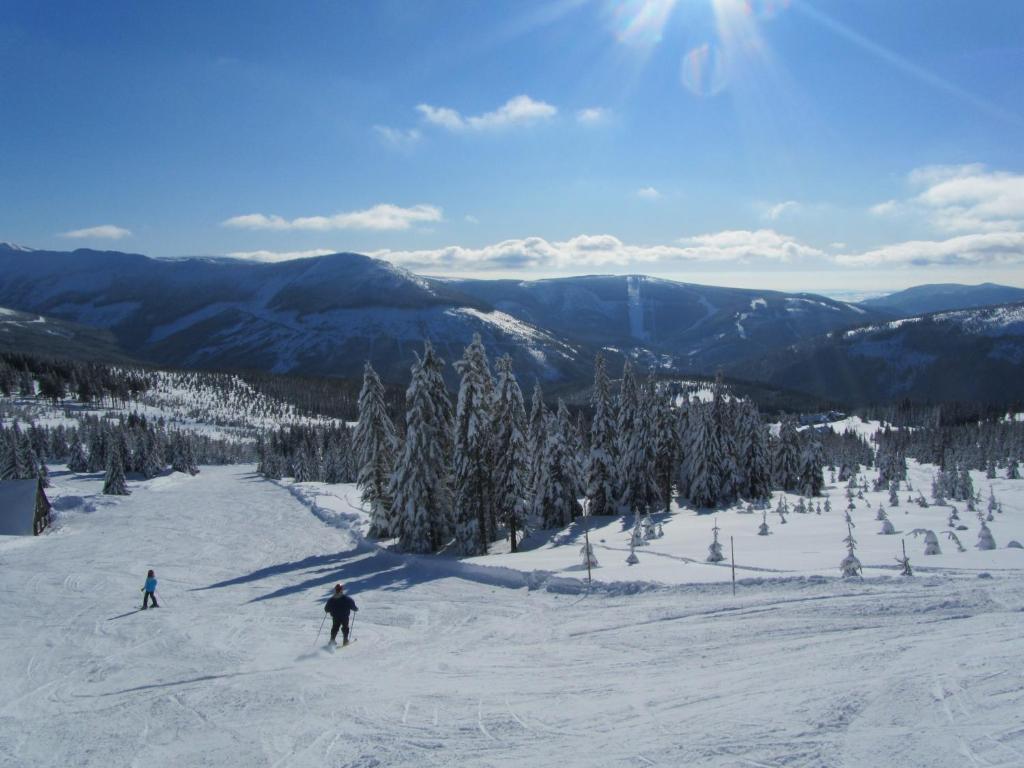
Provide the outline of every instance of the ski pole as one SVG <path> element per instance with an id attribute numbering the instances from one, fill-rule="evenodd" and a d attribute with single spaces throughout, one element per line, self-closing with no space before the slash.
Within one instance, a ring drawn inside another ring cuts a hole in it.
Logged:
<path id="1" fill-rule="evenodd" d="M 322 631 L 323 626 L 326 620 L 326 612 L 325 615 L 318 630 L 318 632 L 316 638 L 314 642 L 314 647 L 318 642 L 318 640 L 320 635 Z"/>
<path id="2" fill-rule="evenodd" d="M 350 630 L 351 641 L 352 639 L 353 643 L 355 639 L 354 634 L 354 625 L 356 618 L 356 614 L 353 612 Z"/>

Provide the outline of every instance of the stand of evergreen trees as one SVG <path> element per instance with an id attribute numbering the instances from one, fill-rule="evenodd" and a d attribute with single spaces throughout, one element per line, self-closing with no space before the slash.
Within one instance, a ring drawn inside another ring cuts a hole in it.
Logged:
<path id="1" fill-rule="evenodd" d="M 673 394 L 669 387 L 638 379 L 628 362 L 615 395 L 602 357 L 596 359 L 589 425 L 581 412 L 575 420 L 563 400 L 549 408 L 537 383 L 528 408 L 507 356 L 498 361 L 493 374 L 483 344 L 476 336 L 455 365 L 460 381 L 454 403 L 443 381 L 444 364 L 428 342 L 413 366 L 406 399 L 403 442 L 387 410 L 377 374 L 367 364 L 359 403 L 360 419 L 355 431 L 355 473 L 370 511 L 373 531 L 380 536 L 397 538 L 403 551 L 428 553 L 448 548 L 466 555 L 485 554 L 492 543 L 507 537 L 513 550 L 532 528 L 563 528 L 584 514 L 641 516 L 668 509 L 673 497 L 704 512 L 739 501 L 764 500 L 775 487 L 813 496 L 821 493 L 827 456 L 817 431 L 798 431 L 794 421 L 784 420 L 778 435 L 773 437 L 752 402 L 728 396 L 719 380 L 706 400 Z M 846 439 L 833 436 L 832 443 L 847 450 Z"/>

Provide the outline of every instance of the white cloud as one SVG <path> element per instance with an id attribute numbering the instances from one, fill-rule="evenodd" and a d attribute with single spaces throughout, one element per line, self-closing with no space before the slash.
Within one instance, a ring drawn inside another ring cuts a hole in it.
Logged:
<path id="1" fill-rule="evenodd" d="M 788 200 L 769 206 L 766 210 L 764 214 L 767 219 L 775 221 L 785 215 L 799 212 L 803 208 L 799 202 L 792 200 Z"/>
<path id="2" fill-rule="evenodd" d="M 118 240 L 132 235 L 131 231 L 125 228 L 109 224 L 69 231 L 59 235 L 66 238 L 85 239 L 97 238 L 100 239 L 111 239 Z"/>
<path id="3" fill-rule="evenodd" d="M 942 229 L 949 231 L 998 231 L 1023 228 L 1024 222 L 1024 175 L 998 171 L 989 171 L 983 166 L 975 164 L 959 166 L 933 166 L 915 171 L 911 176 L 911 182 L 926 187 L 914 201 L 930 210 L 933 222 Z"/>
<path id="4" fill-rule="evenodd" d="M 736 230 L 703 235 L 682 239 L 670 245 L 634 245 L 625 243 L 611 235 L 581 235 L 562 241 L 551 241 L 538 237 L 508 240 L 477 248 L 457 246 L 410 251 L 382 250 L 370 254 L 407 267 L 433 270 L 463 268 L 479 270 L 496 269 L 577 269 L 610 266 L 647 265 L 679 263 L 732 263 L 747 264 L 762 261 L 786 263 L 805 258 L 824 257 L 823 252 L 772 230 Z"/>
<path id="5" fill-rule="evenodd" d="M 336 253 L 336 250 L 326 249 L 313 249 L 309 250 L 280 252 L 276 251 L 264 250 L 231 252 L 227 254 L 228 257 L 246 260 L 265 262 L 276 262 L 315 257 Z"/>
<path id="6" fill-rule="evenodd" d="M 517 125 L 525 125 L 554 117 L 557 113 L 557 108 L 545 102 L 535 100 L 526 95 L 520 95 L 510 99 L 496 110 L 475 116 L 464 116 L 456 110 L 446 107 L 437 107 L 427 104 L 420 104 L 416 108 L 427 122 L 453 131 L 497 129 Z"/>
<path id="7" fill-rule="evenodd" d="M 386 126 L 378 125 L 373 129 L 382 142 L 390 146 L 401 149 L 408 149 L 416 145 L 422 137 L 421 132 L 417 129 L 398 129 Z"/>
<path id="8" fill-rule="evenodd" d="M 881 217 L 888 217 L 900 214 L 903 210 L 903 205 L 897 200 L 891 199 L 881 203 L 875 204 L 869 208 L 869 213 L 874 216 Z"/>
<path id="9" fill-rule="evenodd" d="M 641 198 L 649 200 L 655 200 L 661 198 L 661 192 L 652 186 L 648 186 L 639 189 L 636 191 L 636 195 Z"/>
<path id="10" fill-rule="evenodd" d="M 467 214 L 463 217 L 465 221 L 472 224 L 479 224 L 479 219 L 475 216 L 471 214 Z"/>
<path id="11" fill-rule="evenodd" d="M 418 223 L 442 221 L 442 208 L 421 204 L 406 208 L 389 204 L 379 204 L 367 209 L 358 211 L 337 213 L 330 216 L 317 216 L 301 217 L 289 220 L 277 215 L 267 215 L 258 213 L 235 216 L 222 222 L 223 226 L 244 229 L 282 231 L 304 230 L 311 231 L 324 231 L 354 229 L 379 230 L 405 230 Z"/>
<path id="12" fill-rule="evenodd" d="M 610 115 L 610 110 L 602 107 L 591 107 L 578 110 L 576 113 L 576 118 L 579 123 L 590 125 L 602 123 L 608 119 Z"/>
<path id="13" fill-rule="evenodd" d="M 996 233 L 977 233 L 959 236 L 944 240 L 919 240 L 902 242 L 855 254 L 844 254 L 834 257 L 838 264 L 850 266 L 925 265 L 950 265 L 965 266 L 998 264 L 1005 265 L 1024 264 L 1024 232 L 1000 232 Z"/>
<path id="14" fill-rule="evenodd" d="M 1001 171 L 993 171 L 980 164 L 934 165 L 916 169 L 908 175 L 908 183 L 919 192 L 907 201 L 890 200 L 871 207 L 868 211 L 877 216 L 915 214 L 926 219 L 939 230 L 946 232 L 998 232 L 1024 229 L 1024 175 Z"/>

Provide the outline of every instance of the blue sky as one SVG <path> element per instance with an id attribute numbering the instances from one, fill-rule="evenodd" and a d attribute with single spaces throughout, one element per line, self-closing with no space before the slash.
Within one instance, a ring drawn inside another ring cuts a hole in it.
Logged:
<path id="1" fill-rule="evenodd" d="M 541 2 L 406 0 L 218 3 L 52 2 L 6 0 L 0 8 L 0 238 L 39 248 L 111 248 L 162 256 L 227 254 L 264 260 L 343 250 L 372 253 L 421 272 L 476 276 L 535 276 L 603 272 L 638 272 L 697 282 L 812 290 L 882 290 L 944 280 L 1024 282 L 1024 3 L 974 0 L 552 0 Z"/>

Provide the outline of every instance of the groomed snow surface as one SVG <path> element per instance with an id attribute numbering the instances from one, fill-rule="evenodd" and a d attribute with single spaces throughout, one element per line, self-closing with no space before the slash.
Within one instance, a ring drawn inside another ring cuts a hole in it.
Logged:
<path id="1" fill-rule="evenodd" d="M 0 538 L 0 766 L 740 766 L 1024 766 L 1024 580 L 1024 551 L 1004 549 L 1009 538 L 1024 538 L 1024 481 L 994 481 L 1003 510 L 991 525 L 999 550 L 973 551 L 977 521 L 956 504 L 970 531 L 960 532 L 967 554 L 942 537 L 943 556 L 923 557 L 921 539 L 907 541 L 916 576 L 906 580 L 889 569 L 899 536 L 877 536 L 874 511 L 884 494 L 867 494 L 853 513 L 868 579 L 836 580 L 844 533 L 842 489 L 831 489 L 833 510 L 825 516 L 791 514 L 785 527 L 770 513 L 771 536 L 739 541 L 761 518 L 729 510 L 717 515 L 723 536 L 737 535 L 737 560 L 786 572 L 748 572 L 733 598 L 726 568 L 699 564 L 710 542 L 711 517 L 682 512 L 664 523 L 665 537 L 639 550 L 640 564 L 626 567 L 621 521 L 595 527 L 600 583 L 587 591 L 579 567 L 577 530 L 564 532 L 565 547 L 542 546 L 517 556 L 493 555 L 467 564 L 445 558 L 403 558 L 361 540 L 362 515 L 350 506 L 351 486 L 284 486 L 263 480 L 248 467 L 205 467 L 196 478 L 175 474 L 133 484 L 129 498 L 100 497 L 101 478 L 54 471 L 57 528 L 38 538 Z M 314 640 L 327 593 L 337 580 L 345 583 L 361 609 L 354 626 L 355 644 L 331 655 Z M 908 509 L 903 492 L 898 510 L 887 509 L 898 531 L 930 514 L 929 527 L 943 531 L 948 508 Z M 161 609 L 135 613 L 147 567 L 160 578 Z M 914 468 L 913 484 L 924 489 L 925 469 Z M 986 498 L 989 482 L 974 478 Z"/>

